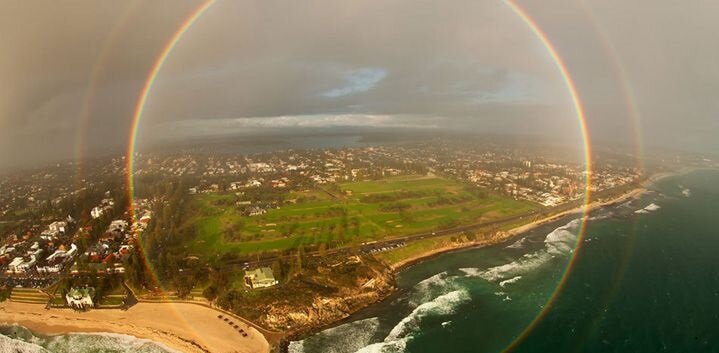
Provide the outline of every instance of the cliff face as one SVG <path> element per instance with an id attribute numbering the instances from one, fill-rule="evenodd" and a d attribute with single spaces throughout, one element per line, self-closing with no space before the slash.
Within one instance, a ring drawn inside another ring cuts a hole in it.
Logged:
<path id="1" fill-rule="evenodd" d="M 291 298 L 270 303 L 264 307 L 263 313 L 259 319 L 261 325 L 272 329 L 291 332 L 302 332 L 326 325 L 344 318 L 362 308 L 378 301 L 392 293 L 395 288 L 394 276 L 389 268 L 384 264 L 374 261 L 358 260 L 358 262 L 338 265 L 334 267 L 319 267 L 316 273 L 295 279 L 304 285 L 304 290 L 315 288 L 300 302 Z M 292 292 L 287 292 L 286 296 L 292 296 Z"/>

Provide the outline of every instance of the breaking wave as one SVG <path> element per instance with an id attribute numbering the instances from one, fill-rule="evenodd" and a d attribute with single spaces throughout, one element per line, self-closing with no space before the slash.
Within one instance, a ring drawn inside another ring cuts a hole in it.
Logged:
<path id="1" fill-rule="evenodd" d="M 4 326 L 0 331 L 0 352 L 26 353 L 45 352 L 59 353 L 84 352 L 131 353 L 180 353 L 159 343 L 149 340 L 127 335 L 110 333 L 77 333 L 53 336 L 46 336 L 36 335 L 24 327 L 18 325 Z"/>
<path id="2" fill-rule="evenodd" d="M 515 283 L 521 279 L 523 277 L 521 276 L 517 276 L 510 279 L 504 280 L 500 282 L 499 281 L 499 285 L 502 287 L 505 287 L 506 285 Z"/>
<path id="3" fill-rule="evenodd" d="M 445 271 L 418 282 L 413 288 L 409 296 L 409 304 L 414 307 L 426 302 L 439 295 L 454 289 L 458 289 L 458 286 L 454 282 L 455 276 L 451 276 Z"/>
<path id="4" fill-rule="evenodd" d="M 318 333 L 301 341 L 291 341 L 288 347 L 288 353 L 300 353 L 305 352 L 306 346 L 319 349 L 309 349 L 312 351 L 320 351 L 330 353 L 350 353 L 358 351 L 370 344 L 379 327 L 379 319 L 376 317 L 367 319 L 360 320 L 337 326 Z"/>
<path id="5" fill-rule="evenodd" d="M 641 209 L 635 211 L 635 213 L 640 214 L 645 214 L 650 212 L 655 211 L 661 208 L 662 207 L 654 203 L 652 203 L 647 206 Z"/>
<path id="6" fill-rule="evenodd" d="M 6 336 L 0 335 L 0 353 L 42 353 L 51 352 L 41 347 L 41 346 L 16 339 L 11 338 Z"/>
<path id="7" fill-rule="evenodd" d="M 525 247 L 527 242 L 527 238 L 525 237 L 523 237 L 512 244 L 506 247 L 506 248 L 515 249 L 520 249 Z"/>
<path id="8" fill-rule="evenodd" d="M 589 221 L 600 220 L 607 219 L 613 216 L 614 214 L 610 211 L 604 211 L 602 212 L 592 216 L 587 219 Z"/>
<path id="9" fill-rule="evenodd" d="M 366 346 L 356 351 L 356 353 L 373 353 L 377 352 L 386 353 L 393 353 L 404 352 L 407 343 L 412 337 L 412 335 L 419 331 L 420 324 L 425 317 L 432 316 L 441 316 L 454 314 L 458 306 L 471 300 L 469 293 L 465 290 L 456 290 L 451 292 L 441 295 L 432 300 L 418 306 L 407 316 L 395 325 L 383 341 Z"/>
<path id="10" fill-rule="evenodd" d="M 506 264 L 493 267 L 483 270 L 475 268 L 461 268 L 460 270 L 468 276 L 475 277 L 479 277 L 492 282 L 502 281 L 506 279 L 520 276 L 537 268 L 548 262 L 553 258 L 557 256 L 564 256 L 569 254 L 573 251 L 577 238 L 576 233 L 581 223 L 581 219 L 575 219 L 563 226 L 557 228 L 546 236 L 544 248 L 535 252 L 526 254 L 516 260 Z"/>
<path id="11" fill-rule="evenodd" d="M 651 204 L 645 207 L 644 209 L 648 211 L 653 211 L 657 210 L 661 208 L 660 206 L 654 203 L 651 203 Z"/>
<path id="12" fill-rule="evenodd" d="M 398 341 L 386 342 L 381 342 L 372 344 L 362 348 L 355 353 L 401 353 L 405 351 L 407 340 L 396 340 Z"/>
<path id="13" fill-rule="evenodd" d="M 453 313 L 457 306 L 470 300 L 470 294 L 465 290 L 456 290 L 440 296 L 431 301 L 422 304 L 417 307 L 406 317 L 399 322 L 389 333 L 385 341 L 392 341 L 404 337 L 410 332 L 418 327 L 419 322 L 425 317 L 429 315 L 448 315 Z"/>

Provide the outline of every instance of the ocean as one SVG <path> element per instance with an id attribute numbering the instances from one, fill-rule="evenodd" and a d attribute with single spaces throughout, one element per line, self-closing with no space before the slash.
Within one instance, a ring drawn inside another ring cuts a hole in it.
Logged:
<path id="1" fill-rule="evenodd" d="M 502 244 L 441 255 L 406 269 L 398 275 L 399 291 L 387 300 L 369 307 L 336 326 L 290 344 L 289 351 L 293 353 L 414 352 L 611 352 L 719 352 L 719 172 L 705 170 L 663 179 L 653 185 L 641 198 L 597 210 L 586 219 L 586 232 L 583 238 L 578 235 L 581 221 L 576 215 L 542 226 Z M 121 335 L 67 335 L 44 337 L 15 326 L 0 329 L 0 352 L 165 352 L 169 351 L 149 341 Z"/>
<path id="2" fill-rule="evenodd" d="M 336 326 L 289 345 L 291 353 L 419 352 L 719 352 L 719 172 L 705 170 L 660 179 L 641 198 L 596 210 L 586 220 L 585 237 L 579 237 L 581 219 L 574 216 L 535 229 L 502 244 L 441 255 L 403 270 L 398 277 L 400 291 L 387 300 L 372 306 Z"/>
<path id="3" fill-rule="evenodd" d="M 82 333 L 50 336 L 46 336 L 34 333 L 20 325 L 0 326 L 0 353 L 129 353 L 180 353 L 152 341 L 131 336 L 111 333 L 95 334 L 86 334 Z"/>

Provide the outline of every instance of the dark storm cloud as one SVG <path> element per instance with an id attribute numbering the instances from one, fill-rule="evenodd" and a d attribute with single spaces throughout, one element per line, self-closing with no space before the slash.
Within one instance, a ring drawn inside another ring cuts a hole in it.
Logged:
<path id="1" fill-rule="evenodd" d="M 338 113 L 460 115 L 471 113 L 486 100 L 563 98 L 561 83 L 542 48 L 508 7 L 499 2 L 453 2 L 446 4 L 423 1 L 402 2 L 358 2 L 351 5 L 340 2 L 322 2 L 320 7 L 297 3 L 271 3 L 258 9 L 256 3 L 240 2 L 218 3 L 188 34 L 172 56 L 158 82 L 148 114 L 150 120 L 252 117 Z M 352 76 L 363 72 L 374 79 L 364 87 L 350 87 Z M 201 100 L 193 99 L 200 92 L 210 93 Z M 544 81 L 542 88 L 531 85 L 534 81 Z M 517 77 L 527 77 L 527 82 L 518 82 Z"/>
<path id="2" fill-rule="evenodd" d="M 33 163 L 74 157 L 76 145 L 85 145 L 89 151 L 108 150 L 122 145 L 122 141 L 126 140 L 129 117 L 143 79 L 163 43 L 197 2 L 193 1 L 175 1 L 166 3 L 130 1 L 5 1 L 0 12 L 0 75 L 2 82 L 0 89 L 0 168 L 12 165 L 29 165 Z M 83 123 L 82 109 L 87 100 L 93 69 L 97 65 L 96 85 L 87 123 Z M 78 129 L 87 130 L 87 141 L 78 141 Z"/>
<path id="3" fill-rule="evenodd" d="M 500 1 L 412 1 L 289 2 L 279 1 L 219 1 L 184 36 L 165 65 L 152 92 L 143 121 L 142 137 L 148 141 L 236 132 L 247 133 L 273 128 L 339 126 L 438 128 L 559 135 L 576 134 L 576 124 L 562 79 L 542 46 L 515 14 Z M 89 154 L 121 148 L 126 142 L 134 104 L 154 59 L 177 27 L 199 3 L 195 1 L 40 1 L 6 1 L 0 14 L 0 78 L 0 166 L 72 157 L 80 136 Z M 647 144 L 660 143 L 706 150 L 719 149 L 713 133 L 719 130 L 715 95 L 719 92 L 719 50 L 714 44 L 719 25 L 713 18 L 719 9 L 715 2 L 632 1 L 598 0 L 520 1 L 546 32 L 565 59 L 584 99 L 594 139 L 631 144 L 632 133 L 617 65 L 623 66 L 642 117 L 642 132 Z M 82 122 L 83 107 L 92 78 L 97 80 L 87 124 Z"/>

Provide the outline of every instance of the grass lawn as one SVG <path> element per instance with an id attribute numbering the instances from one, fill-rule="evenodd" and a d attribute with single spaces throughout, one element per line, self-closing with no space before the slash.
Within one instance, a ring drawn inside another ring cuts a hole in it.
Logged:
<path id="1" fill-rule="evenodd" d="M 101 306 L 111 307 L 115 307 L 123 305 L 124 301 L 124 296 L 106 296 L 108 297 L 104 297 L 99 301 L 98 305 Z"/>
<path id="2" fill-rule="evenodd" d="M 409 243 L 405 246 L 380 253 L 378 256 L 379 257 L 391 264 L 396 264 L 403 260 L 427 253 L 432 250 L 446 246 L 451 244 L 452 242 L 451 238 L 457 235 L 445 235 L 447 236 L 442 236 L 423 239 Z"/>
<path id="3" fill-rule="evenodd" d="M 289 249 L 304 245 L 325 243 L 340 244 L 348 243 L 354 239 L 362 242 L 401 236 L 467 224 L 489 221 L 531 211 L 539 207 L 533 204 L 497 195 L 444 178 L 419 176 L 402 176 L 379 180 L 339 184 L 341 193 L 332 196 L 322 190 L 310 190 L 290 193 L 287 198 L 296 202 L 283 205 L 278 209 L 271 209 L 264 215 L 250 217 L 242 215 L 234 202 L 241 199 L 232 194 L 197 195 L 194 200 L 202 214 L 194 222 L 197 235 L 190 249 L 199 254 L 218 254 L 230 251 L 244 253 Z"/>

